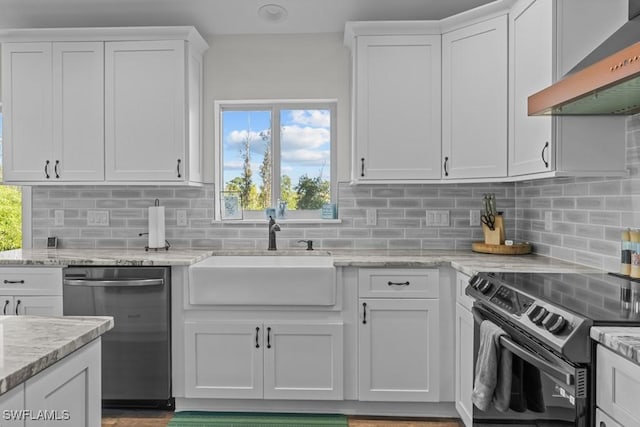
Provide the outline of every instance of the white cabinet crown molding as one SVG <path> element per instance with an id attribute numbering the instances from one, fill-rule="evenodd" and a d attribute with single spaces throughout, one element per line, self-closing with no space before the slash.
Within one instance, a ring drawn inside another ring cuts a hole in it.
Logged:
<path id="1" fill-rule="evenodd" d="M 360 36 L 381 35 L 441 35 L 440 21 L 350 21 L 345 23 L 344 41 L 344 45 L 353 50 L 355 38 Z"/>
<path id="2" fill-rule="evenodd" d="M 0 42 L 33 42 L 44 41 L 49 42 L 82 41 L 141 41 L 164 40 L 184 40 L 190 43 L 191 47 L 201 54 L 208 49 L 209 45 L 193 26 L 152 26 L 148 27 L 102 27 L 50 28 L 34 29 L 30 28 L 0 29 Z"/>

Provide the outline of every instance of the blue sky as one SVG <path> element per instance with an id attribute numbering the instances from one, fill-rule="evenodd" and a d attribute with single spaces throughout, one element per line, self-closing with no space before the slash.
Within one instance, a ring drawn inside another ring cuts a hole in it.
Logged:
<path id="1" fill-rule="evenodd" d="M 329 180 L 330 174 L 330 110 L 281 110 L 281 173 L 291 177 L 293 186 L 297 184 L 299 177 L 305 174 L 311 177 L 317 177 L 321 171 L 323 178 Z M 242 167 L 243 161 L 241 157 L 243 143 L 249 135 L 251 141 L 251 160 L 255 185 L 260 185 L 259 168 L 264 156 L 265 146 L 271 142 L 269 130 L 271 121 L 270 117 L 271 111 L 223 111 L 223 129 L 222 133 L 224 176 L 225 183 L 242 173 Z"/>

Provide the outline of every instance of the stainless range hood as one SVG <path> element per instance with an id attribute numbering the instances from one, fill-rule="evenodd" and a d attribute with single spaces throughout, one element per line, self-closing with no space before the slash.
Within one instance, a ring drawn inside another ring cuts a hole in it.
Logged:
<path id="1" fill-rule="evenodd" d="M 560 80 L 547 88 L 530 96 L 528 100 L 528 115 L 632 115 L 640 112 L 640 0 L 629 0 L 629 21 L 585 58 Z"/>

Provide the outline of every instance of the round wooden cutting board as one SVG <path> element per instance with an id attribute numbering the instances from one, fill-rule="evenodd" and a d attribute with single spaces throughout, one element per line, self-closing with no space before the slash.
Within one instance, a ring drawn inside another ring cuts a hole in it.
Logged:
<path id="1" fill-rule="evenodd" d="M 472 251 L 481 253 L 492 254 L 514 255 L 518 255 L 529 254 L 531 251 L 531 245 L 528 243 L 515 243 L 512 245 L 498 245 L 486 244 L 483 242 L 472 242 Z"/>

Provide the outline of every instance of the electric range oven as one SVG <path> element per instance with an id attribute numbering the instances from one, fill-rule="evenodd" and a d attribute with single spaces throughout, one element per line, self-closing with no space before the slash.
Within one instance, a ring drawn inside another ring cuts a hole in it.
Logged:
<path id="1" fill-rule="evenodd" d="M 473 312 L 475 322 L 474 337 L 474 373 L 476 369 L 480 335 L 480 324 L 488 319 L 507 333 L 499 338 L 500 346 L 510 351 L 512 356 L 511 398 L 508 410 L 501 412 L 492 407 L 484 411 L 473 406 L 473 426 L 494 426 L 504 424 L 530 426 L 591 426 L 595 421 L 595 344 L 590 338 L 590 328 L 595 325 L 608 326 L 640 326 L 640 283 L 606 273 L 585 274 L 571 273 L 480 273 L 471 278 L 465 292 L 474 299 Z"/>

